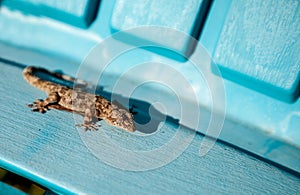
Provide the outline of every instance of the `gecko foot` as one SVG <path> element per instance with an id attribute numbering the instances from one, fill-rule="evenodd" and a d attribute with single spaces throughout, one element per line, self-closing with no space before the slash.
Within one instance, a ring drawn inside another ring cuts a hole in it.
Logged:
<path id="1" fill-rule="evenodd" d="M 76 124 L 77 127 L 83 127 L 84 131 L 88 131 L 89 130 L 94 131 L 99 129 L 97 128 L 101 126 L 99 125 L 98 125 L 95 123 L 94 123 L 90 122 L 92 123 L 82 124 Z"/>
<path id="2" fill-rule="evenodd" d="M 44 100 L 38 99 L 36 101 L 31 104 L 27 104 L 28 107 L 33 109 L 30 111 L 44 113 L 49 110 L 48 106 L 45 106 L 44 104 Z"/>

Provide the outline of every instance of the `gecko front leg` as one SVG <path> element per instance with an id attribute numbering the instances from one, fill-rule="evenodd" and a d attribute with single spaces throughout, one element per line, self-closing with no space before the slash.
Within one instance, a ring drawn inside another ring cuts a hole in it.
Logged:
<path id="1" fill-rule="evenodd" d="M 46 99 L 45 100 L 39 99 L 38 99 L 34 102 L 31 104 L 27 104 L 28 107 L 32 108 L 32 111 L 35 112 L 39 111 L 40 113 L 44 113 L 49 110 L 49 105 L 58 103 L 59 99 L 59 95 L 55 92 L 56 93 L 50 93 Z"/>

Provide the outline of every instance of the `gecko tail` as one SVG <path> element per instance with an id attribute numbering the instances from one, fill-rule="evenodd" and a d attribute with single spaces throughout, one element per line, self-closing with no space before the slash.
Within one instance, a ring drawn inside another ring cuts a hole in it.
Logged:
<path id="1" fill-rule="evenodd" d="M 35 86 L 36 83 L 40 81 L 38 80 L 42 80 L 36 76 L 35 77 L 35 73 L 39 68 L 32 66 L 27 66 L 23 71 L 23 76 L 26 81 L 31 84 Z"/>
<path id="2" fill-rule="evenodd" d="M 42 90 L 46 91 L 50 88 L 48 87 L 55 84 L 54 83 L 44 80 L 40 78 L 35 74 L 38 72 L 48 74 L 51 76 L 52 74 L 53 73 L 43 68 L 31 66 L 27 66 L 23 71 L 23 76 L 26 81 L 32 85 Z"/>
<path id="3" fill-rule="evenodd" d="M 47 91 L 48 87 L 52 85 L 57 85 L 49 80 L 50 81 L 48 81 L 37 76 L 37 73 L 44 73 L 44 74 L 57 79 L 64 81 L 70 82 L 74 84 L 75 82 L 76 84 L 76 86 L 79 87 L 83 88 L 89 85 L 89 83 L 83 80 L 77 79 L 73 77 L 66 75 L 65 75 L 62 73 L 55 72 L 49 71 L 43 68 L 39 67 L 31 66 L 27 66 L 24 70 L 23 72 L 23 76 L 27 82 L 36 87 L 42 90 Z"/>

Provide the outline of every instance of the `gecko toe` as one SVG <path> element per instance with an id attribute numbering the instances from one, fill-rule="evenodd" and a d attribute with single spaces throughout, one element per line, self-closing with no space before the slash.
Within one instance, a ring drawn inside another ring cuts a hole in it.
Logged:
<path id="1" fill-rule="evenodd" d="M 101 126 L 94 123 L 89 123 L 87 124 L 76 124 L 75 126 L 79 127 L 83 127 L 83 130 L 86 131 L 90 130 L 91 131 L 95 131 L 99 129 L 97 128 Z"/>
<path id="2" fill-rule="evenodd" d="M 26 103 L 27 107 L 32 108 L 35 106 L 32 104 L 27 104 Z"/>
<path id="3" fill-rule="evenodd" d="M 28 107 L 33 109 L 30 110 L 33 112 L 35 112 L 45 113 L 49 110 L 48 106 L 44 106 L 42 101 L 38 101 L 38 100 L 36 101 L 31 104 L 27 104 Z"/>

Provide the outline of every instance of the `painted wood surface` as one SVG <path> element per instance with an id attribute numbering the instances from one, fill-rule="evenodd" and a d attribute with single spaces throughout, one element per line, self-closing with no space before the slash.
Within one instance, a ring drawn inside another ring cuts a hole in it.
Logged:
<path id="1" fill-rule="evenodd" d="M 0 182 L 0 195 L 25 195 L 25 193 L 13 187 L 9 186 L 9 185 L 2 182 Z"/>
<path id="2" fill-rule="evenodd" d="M 32 102 L 37 97 L 41 98 L 46 97 L 44 93 L 26 83 L 22 77 L 22 62 L 27 62 L 31 64 L 43 64 L 46 68 L 57 69 L 62 69 L 69 74 L 74 74 L 76 70 L 76 64 L 51 56 L 47 57 L 35 52 L 30 52 L 20 49 L 15 59 L 18 63 L 13 63 L 3 60 L 0 64 L 1 75 L 0 80 L 0 127 L 1 131 L 0 138 L 0 166 L 29 178 L 58 192 L 67 193 L 77 193 L 96 194 L 100 192 L 107 193 L 179 193 L 212 193 L 216 194 L 227 193 L 262 193 L 285 194 L 297 194 L 300 189 L 300 178 L 281 169 L 256 158 L 240 150 L 231 147 L 218 141 L 215 146 L 207 155 L 202 157 L 198 156 L 199 146 L 203 137 L 198 133 L 187 149 L 175 160 L 157 169 L 139 172 L 120 170 L 105 163 L 94 155 L 87 147 L 82 136 L 91 135 L 95 137 L 104 132 L 119 144 L 137 149 L 138 147 L 151 149 L 156 148 L 158 144 L 165 143 L 177 131 L 171 126 L 165 126 L 163 130 L 148 139 L 136 139 L 134 135 L 112 128 L 101 122 L 104 131 L 90 132 L 84 133 L 81 129 L 76 129 L 73 115 L 69 113 L 53 110 L 43 115 L 39 113 L 33 113 L 26 107 L 26 103 Z M 104 153 L 115 154 L 111 159 L 117 162 L 122 160 L 115 152 L 115 148 L 109 148 L 103 142 L 93 142 L 94 146 Z M 146 163 L 159 161 L 160 155 L 153 159 L 140 157 L 137 167 Z"/>
<path id="3" fill-rule="evenodd" d="M 245 1 L 232 0 L 227 14 L 224 15 L 225 19 L 221 31 L 215 38 L 218 40 L 213 53 L 213 58 L 218 65 L 225 78 L 229 79 L 253 89 L 285 101 L 294 101 L 298 99 L 299 95 L 300 62 L 299 64 L 300 32 L 300 10 L 299 1 L 295 0 L 275 0 L 277 1 L 269 0 L 264 1 L 252 0 Z M 215 1 L 222 6 L 223 1 Z"/>
<path id="4" fill-rule="evenodd" d="M 52 18 L 62 22 L 65 22 L 79 27 L 86 28 L 89 26 L 94 19 L 97 13 L 97 9 L 99 4 L 99 0 L 91 0 L 93 1 L 86 0 L 82 1 L 82 0 L 53 1 L 53 0 L 49 1 L 29 0 L 24 1 L 2 0 L 2 6 L 6 6 L 13 10 L 17 10 L 27 14 L 39 16 L 44 16 Z"/>

